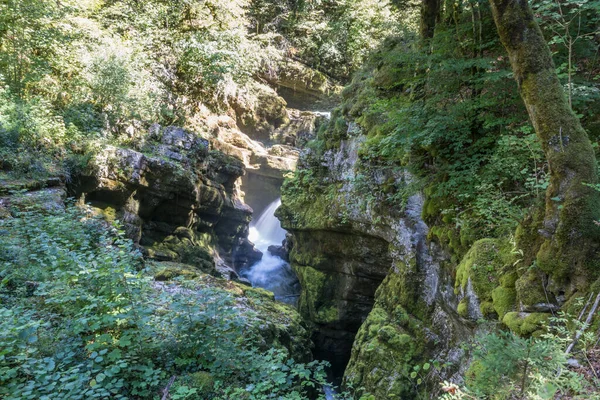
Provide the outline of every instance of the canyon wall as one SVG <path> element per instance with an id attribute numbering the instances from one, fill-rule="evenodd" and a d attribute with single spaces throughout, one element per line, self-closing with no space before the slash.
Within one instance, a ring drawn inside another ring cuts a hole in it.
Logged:
<path id="1" fill-rule="evenodd" d="M 277 213 L 284 228 L 291 233 L 290 261 L 302 284 L 300 312 L 312 325 L 317 354 L 330 361 L 338 374 L 344 371 L 344 383 L 355 388 L 360 387 L 377 398 L 414 398 L 417 392 L 435 391 L 442 379 L 458 378 L 463 371 L 460 367 L 466 356 L 460 344 L 472 335 L 473 327 L 469 321 L 460 317 L 456 311 L 459 301 L 455 291 L 446 253 L 428 238 L 428 228 L 421 218 L 423 198 L 419 192 L 409 193 L 395 204 L 377 197 L 369 187 L 409 188 L 412 177 L 402 169 L 383 169 L 360 160 L 360 145 L 366 139 L 355 125 L 350 124 L 347 135 L 323 154 L 309 148 L 300 158 L 298 174 L 294 180 L 287 182 L 283 192 L 283 205 Z M 438 360 L 435 379 L 414 378 L 410 373 L 434 359 Z"/>

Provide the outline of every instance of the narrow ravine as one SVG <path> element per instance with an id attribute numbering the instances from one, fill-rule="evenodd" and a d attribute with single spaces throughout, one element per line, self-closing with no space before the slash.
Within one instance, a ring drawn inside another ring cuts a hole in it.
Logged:
<path id="1" fill-rule="evenodd" d="M 281 204 L 281 198 L 274 201 L 264 210 L 262 214 L 251 223 L 250 228 L 249 238 L 263 254 L 262 259 L 254 264 L 248 269 L 241 274 L 250 281 L 254 287 L 259 287 L 273 292 L 276 300 L 284 302 L 295 306 L 299 297 L 301 288 L 298 279 L 292 270 L 290 264 L 279 256 L 273 254 L 269 249 L 273 246 L 281 246 L 286 236 L 286 232 L 281 226 L 280 221 L 276 218 L 274 214 L 276 210 Z"/>

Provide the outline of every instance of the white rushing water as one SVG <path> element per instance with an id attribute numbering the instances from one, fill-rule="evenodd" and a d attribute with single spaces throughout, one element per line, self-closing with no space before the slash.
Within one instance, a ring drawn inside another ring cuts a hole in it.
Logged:
<path id="1" fill-rule="evenodd" d="M 276 218 L 274 214 L 276 210 L 281 204 L 281 199 L 279 198 L 267 207 L 256 221 L 251 223 L 249 231 L 249 239 L 256 245 L 254 246 L 263 252 L 267 252 L 268 247 L 271 245 L 280 245 L 285 238 L 286 231 L 281 226 L 280 221 Z"/>
<path id="2" fill-rule="evenodd" d="M 299 295 L 300 289 L 298 279 L 287 262 L 281 258 L 268 252 L 268 247 L 272 245 L 281 246 L 282 242 L 285 238 L 286 232 L 281 226 L 279 220 L 274 216 L 275 211 L 281 204 L 281 200 L 277 199 L 268 206 L 254 223 L 254 220 L 250 227 L 249 238 L 263 254 L 262 259 L 258 262 L 251 266 L 249 270 L 243 274 L 255 287 L 260 287 L 271 291 L 275 294 L 275 298 L 286 303 L 295 304 Z"/>

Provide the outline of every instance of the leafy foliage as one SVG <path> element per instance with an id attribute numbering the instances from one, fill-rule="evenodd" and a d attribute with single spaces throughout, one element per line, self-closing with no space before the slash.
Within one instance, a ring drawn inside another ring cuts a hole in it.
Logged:
<path id="1" fill-rule="evenodd" d="M 290 54 L 303 60 L 309 65 L 339 79 L 346 80 L 358 69 L 371 51 L 385 38 L 399 33 L 398 14 L 389 1 L 323 0 L 306 2 L 294 0 L 286 1 L 256 0 L 250 2 L 248 13 L 252 29 L 258 34 L 280 32 L 287 40 L 286 46 Z"/>
<path id="2" fill-rule="evenodd" d="M 172 376 L 184 376 L 176 385 L 177 398 L 283 398 L 296 399 L 305 398 L 309 389 L 324 382 L 323 364 L 318 363 L 300 364 L 291 359 L 284 349 L 273 348 L 263 353 L 256 345 L 260 342 L 252 313 L 240 311 L 231 295 L 225 290 L 206 287 L 192 281 L 171 286 L 158 286 L 144 274 L 142 258 L 117 226 L 110 227 L 69 205 L 66 210 L 25 207 L 13 211 L 16 217 L 0 220 L 0 293 L 2 304 L 0 308 L 0 395 L 7 399 L 67 398 L 73 399 L 104 398 L 153 398 Z M 210 376 L 210 385 L 196 385 L 194 379 L 184 378 L 202 372 Z"/>
<path id="3" fill-rule="evenodd" d="M 482 398 L 499 399 L 525 398 L 530 399 L 552 399 L 558 396 L 567 396 L 579 399 L 598 398 L 597 390 L 598 380 L 588 380 L 578 371 L 571 368 L 568 361 L 570 355 L 564 351 L 572 341 L 576 330 L 580 335 L 579 346 L 584 357 L 589 362 L 586 353 L 593 347 L 596 340 L 594 332 L 589 331 L 589 325 L 561 311 L 557 316 L 550 318 L 550 324 L 545 327 L 546 332 L 538 337 L 523 338 L 511 332 L 487 333 L 478 335 L 474 347 L 473 360 L 469 369 L 465 389 L 448 382 L 441 384 L 446 393 L 442 399 L 478 399 Z"/>

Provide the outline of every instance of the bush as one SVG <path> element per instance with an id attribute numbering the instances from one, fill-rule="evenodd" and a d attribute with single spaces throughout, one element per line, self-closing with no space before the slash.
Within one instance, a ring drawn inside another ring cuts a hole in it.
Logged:
<path id="1" fill-rule="evenodd" d="M 117 225 L 111 227 L 72 206 L 62 210 L 54 208 L 45 209 L 20 203 L 11 217 L 0 221 L 0 394 L 5 399 L 67 398 L 71 399 L 108 398 L 151 398 L 167 385 L 168 377 L 204 373 L 210 374 L 213 384 L 209 390 L 215 398 L 304 398 L 311 387 L 324 382 L 323 365 L 317 363 L 297 364 L 284 349 L 274 348 L 265 353 L 258 349 L 253 313 L 242 313 L 229 293 L 224 290 L 199 285 L 193 281 L 168 287 L 157 288 L 151 279 L 144 274 L 142 258 Z M 187 386 L 188 378 L 176 385 L 179 398 L 190 398 L 198 393 L 199 387 Z"/>

